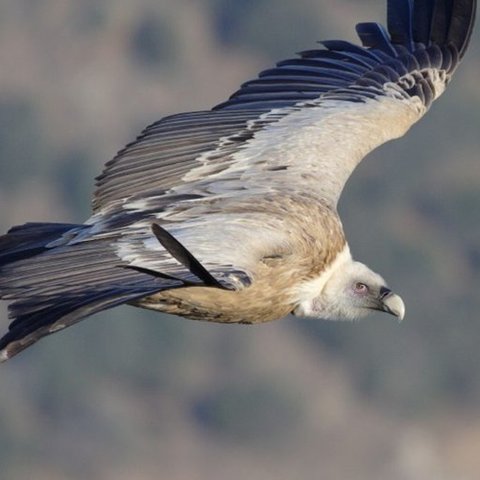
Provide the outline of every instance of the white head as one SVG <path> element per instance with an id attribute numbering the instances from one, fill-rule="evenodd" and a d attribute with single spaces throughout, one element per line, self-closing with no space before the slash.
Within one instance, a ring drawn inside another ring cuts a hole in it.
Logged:
<path id="1" fill-rule="evenodd" d="M 347 247 L 336 259 L 329 268 L 317 279 L 307 282 L 298 289 L 299 300 L 293 314 L 298 316 L 315 317 L 334 320 L 339 319 L 354 320 L 365 316 L 373 310 L 383 311 L 396 316 L 402 321 L 405 311 L 404 303 L 401 298 L 390 290 L 381 276 L 371 270 L 365 265 L 352 259 Z"/>

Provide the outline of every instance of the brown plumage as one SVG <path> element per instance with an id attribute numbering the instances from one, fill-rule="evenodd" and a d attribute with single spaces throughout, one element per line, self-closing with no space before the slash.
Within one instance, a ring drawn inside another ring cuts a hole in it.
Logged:
<path id="1" fill-rule="evenodd" d="M 298 284 L 321 276 L 325 265 L 329 265 L 345 247 L 346 243 L 338 217 L 332 213 L 328 207 L 308 197 L 270 197 L 266 202 L 240 205 L 231 213 L 252 212 L 265 213 L 282 219 L 283 223 L 288 226 L 287 242 L 279 248 L 270 251 L 259 258 L 251 275 L 253 280 L 252 284 L 244 288 L 231 290 L 208 287 L 187 287 L 160 292 L 135 301 L 134 305 L 194 319 L 226 323 L 262 323 L 284 317 L 294 310 L 297 302 L 297 295 L 294 287 Z M 323 240 L 320 244 L 316 239 L 321 236 Z"/>

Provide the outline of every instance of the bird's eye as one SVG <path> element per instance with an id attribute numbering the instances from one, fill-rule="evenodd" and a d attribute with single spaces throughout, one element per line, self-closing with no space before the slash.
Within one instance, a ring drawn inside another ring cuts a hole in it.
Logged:
<path id="1" fill-rule="evenodd" d="M 363 283 L 359 282 L 357 282 L 354 287 L 355 292 L 361 294 L 367 294 L 369 291 L 369 289 L 367 285 Z"/>

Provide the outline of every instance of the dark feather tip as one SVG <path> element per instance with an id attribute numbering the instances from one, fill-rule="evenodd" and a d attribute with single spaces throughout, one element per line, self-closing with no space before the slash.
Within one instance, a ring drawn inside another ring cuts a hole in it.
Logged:
<path id="1" fill-rule="evenodd" d="M 158 224 L 157 223 L 153 223 L 151 228 L 153 233 L 161 244 L 172 256 L 174 258 L 183 265 L 193 274 L 203 281 L 206 286 L 210 286 L 225 289 L 223 285 L 215 279 L 201 263 L 177 240 L 167 231 Z"/>

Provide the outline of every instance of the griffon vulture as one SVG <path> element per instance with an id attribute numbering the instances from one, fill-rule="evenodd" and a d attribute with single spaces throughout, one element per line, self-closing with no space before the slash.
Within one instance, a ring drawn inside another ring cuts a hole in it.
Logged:
<path id="1" fill-rule="evenodd" d="M 375 309 L 403 318 L 405 309 L 401 298 L 391 291 L 382 277 L 352 258 L 336 207 L 344 185 L 359 162 L 376 147 L 405 133 L 444 91 L 467 49 L 475 18 L 476 0 L 388 0 L 387 29 L 376 23 L 359 23 L 356 28 L 363 46 L 343 41 L 325 41 L 320 48 L 302 52 L 299 57 L 283 61 L 242 85 L 229 99 L 210 110 L 167 116 L 152 125 L 108 162 L 97 180 L 92 216 L 83 224 L 29 223 L 11 228 L 0 240 L 0 299 L 8 301 L 11 324 L 0 342 L 0 357 L 3 362 L 45 336 L 69 326 L 94 313 L 125 303 L 189 318 L 224 323 L 261 323 L 291 314 L 328 319 L 356 319 Z"/>

